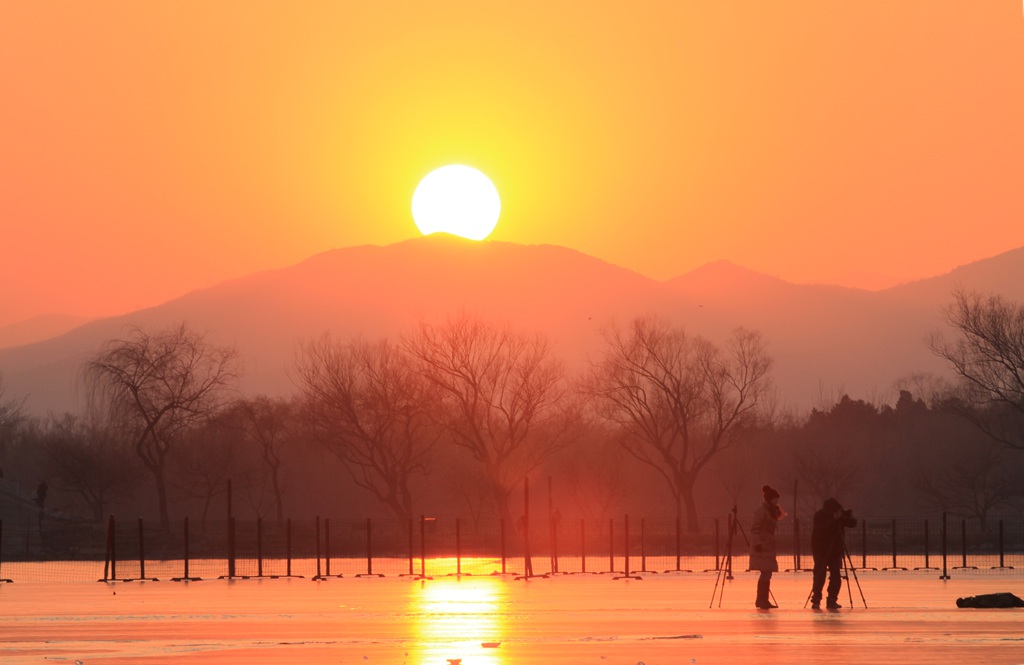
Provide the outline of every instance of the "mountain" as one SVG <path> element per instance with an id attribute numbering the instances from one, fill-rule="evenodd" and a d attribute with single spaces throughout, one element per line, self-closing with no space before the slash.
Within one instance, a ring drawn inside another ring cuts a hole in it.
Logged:
<path id="1" fill-rule="evenodd" d="M 211 342 L 236 344 L 246 366 L 240 389 L 247 394 L 286 394 L 294 391 L 291 367 L 300 344 L 330 331 L 337 338 L 394 336 L 413 328 L 421 321 L 437 322 L 462 312 L 546 333 L 560 356 L 575 368 L 600 349 L 602 327 L 651 313 L 719 342 L 736 326 L 760 330 L 768 341 L 783 402 L 804 409 L 845 393 L 868 399 L 888 397 L 896 380 L 916 372 L 944 372 L 944 367 L 922 344 L 928 333 L 942 328 L 942 310 L 956 284 L 1024 300 L 1024 249 L 963 267 L 947 275 L 874 292 L 831 286 L 793 284 L 724 262 L 713 263 L 663 283 L 564 247 L 473 241 L 437 234 L 385 246 L 360 246 L 324 252 L 292 267 L 262 272 L 193 292 L 158 306 L 122 316 L 91 321 L 55 338 L 0 351 L 0 366 L 9 398 L 27 396 L 26 407 L 33 412 L 80 410 L 83 400 L 78 379 L 80 366 L 108 340 L 125 336 L 131 326 L 157 329 L 185 323 L 207 333 Z"/>
<path id="2" fill-rule="evenodd" d="M 936 277 L 912 282 L 893 287 L 883 292 L 891 296 L 906 301 L 923 301 L 944 305 L 949 302 L 949 294 L 959 287 L 984 293 L 997 293 L 1008 299 L 1019 302 L 1024 301 L 1024 248 L 1017 248 L 990 258 L 980 260 L 957 268 L 946 274 Z"/>
<path id="3" fill-rule="evenodd" d="M 0 327 L 0 349 L 32 343 L 58 336 L 90 320 L 88 317 L 60 314 L 49 314 L 35 317 L 31 319 Z"/>

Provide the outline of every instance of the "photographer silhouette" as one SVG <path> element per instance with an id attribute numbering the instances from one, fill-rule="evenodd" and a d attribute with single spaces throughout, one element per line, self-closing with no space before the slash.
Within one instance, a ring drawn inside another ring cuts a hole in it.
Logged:
<path id="1" fill-rule="evenodd" d="M 814 563 L 812 592 L 810 600 L 812 609 L 819 609 L 827 571 L 829 580 L 826 599 L 826 608 L 838 610 L 841 606 L 837 600 L 842 584 L 842 576 L 843 558 L 846 551 L 844 535 L 845 528 L 857 526 L 857 521 L 853 516 L 852 510 L 844 510 L 841 504 L 833 498 L 825 499 L 821 509 L 816 512 L 813 519 L 812 540 L 812 550 Z"/>

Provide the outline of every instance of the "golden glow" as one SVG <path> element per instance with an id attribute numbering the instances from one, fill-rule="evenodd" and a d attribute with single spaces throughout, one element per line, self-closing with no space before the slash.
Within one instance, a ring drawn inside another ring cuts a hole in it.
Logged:
<path id="1" fill-rule="evenodd" d="M 505 613 L 502 609 L 502 581 L 493 577 L 465 577 L 460 579 L 438 579 L 423 582 L 419 593 L 414 597 L 412 611 L 415 623 L 415 634 L 420 647 L 420 662 L 424 665 L 446 662 L 450 659 L 461 659 L 462 665 L 499 665 L 503 663 L 501 647 L 483 647 L 483 643 L 500 643 L 504 638 L 504 621 Z"/>
<path id="2" fill-rule="evenodd" d="M 416 189 L 412 201 L 412 213 L 417 227 L 425 235 L 437 232 L 444 232 L 475 240 L 484 240 L 494 228 L 500 214 L 500 198 L 492 182 L 479 170 L 463 165 L 449 165 L 437 169 L 425 176 Z"/>
<path id="3" fill-rule="evenodd" d="M 443 164 L 464 163 L 481 167 L 501 190 L 501 219 L 491 238 L 519 244 L 558 244 L 663 281 L 720 258 L 788 281 L 826 283 L 865 273 L 912 282 L 1023 245 L 1024 33 L 1019 2 L 680 2 L 620 3 L 484 2 L 370 2 L 246 3 L 243 21 L 234 2 L 120 2 L 85 3 L 4 2 L 0 27 L 0 62 L 18 64 L 0 68 L 0 201 L 3 223 L 0 263 L 0 288 L 0 327 L 52 312 L 105 317 L 137 310 L 249 273 L 295 264 L 327 249 L 401 242 L 418 233 L 409 214 L 410 196 L 423 175 Z"/>

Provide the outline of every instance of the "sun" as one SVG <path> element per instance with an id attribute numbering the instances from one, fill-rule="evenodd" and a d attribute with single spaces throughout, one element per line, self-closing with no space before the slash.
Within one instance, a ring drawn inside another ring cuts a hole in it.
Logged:
<path id="1" fill-rule="evenodd" d="M 431 172 L 422 179 L 412 196 L 412 213 L 416 226 L 425 236 L 437 232 L 443 232 L 474 240 L 483 240 L 491 233 L 498 221 L 501 205 L 497 190 L 491 181 L 481 171 L 468 166 L 455 164 L 441 167 Z"/>

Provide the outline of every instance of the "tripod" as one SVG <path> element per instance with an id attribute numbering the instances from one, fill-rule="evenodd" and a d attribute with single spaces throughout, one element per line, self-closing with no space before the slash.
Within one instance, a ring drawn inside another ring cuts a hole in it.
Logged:
<path id="1" fill-rule="evenodd" d="M 749 548 L 749 541 L 742 527 L 739 523 L 737 516 L 737 508 L 734 504 L 729 516 L 730 521 L 726 544 L 726 554 L 723 566 L 720 567 L 717 573 L 712 598 L 708 608 L 714 607 L 716 594 L 718 598 L 718 607 L 721 607 L 722 598 L 724 594 L 725 582 L 733 579 L 732 568 L 732 549 L 736 532 L 738 530 Z M 771 591 L 769 590 L 773 603 L 777 604 Z M 721 582 L 721 589 L 718 588 Z"/>
<path id="2" fill-rule="evenodd" d="M 848 594 L 849 594 L 851 609 L 853 605 L 852 591 L 849 582 L 849 573 L 852 572 L 854 580 L 857 586 L 864 608 L 867 608 L 866 600 L 857 575 L 852 559 L 844 541 L 843 546 L 843 552 L 845 557 L 843 563 L 846 574 Z M 847 561 L 849 565 L 847 567 Z"/>
<path id="3" fill-rule="evenodd" d="M 853 600 L 852 591 L 850 583 L 850 573 L 852 572 L 854 581 L 858 589 L 864 608 L 867 608 L 866 600 L 858 578 L 854 564 L 845 543 L 845 539 L 840 536 L 840 541 L 842 545 L 842 550 L 840 559 L 842 566 L 841 579 L 845 579 L 851 609 L 853 606 Z M 804 609 L 813 596 L 814 591 L 812 587 L 805 602 Z M 817 561 L 815 565 L 817 568 Z"/>

